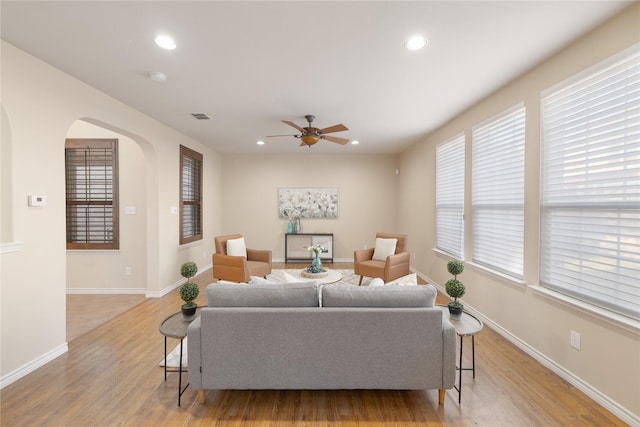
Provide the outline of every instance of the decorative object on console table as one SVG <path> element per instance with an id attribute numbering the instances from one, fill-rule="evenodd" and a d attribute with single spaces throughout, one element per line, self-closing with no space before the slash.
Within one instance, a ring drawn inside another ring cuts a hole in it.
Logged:
<path id="1" fill-rule="evenodd" d="M 294 224 L 291 218 L 289 218 L 287 226 L 287 233 L 289 234 L 293 234 L 295 231 Z"/>
<path id="2" fill-rule="evenodd" d="M 447 294 L 455 300 L 448 303 L 448 307 L 451 319 L 458 320 L 462 315 L 464 305 L 460 302 L 456 300 L 464 295 L 466 290 L 464 284 L 457 279 L 457 275 L 462 273 L 464 270 L 464 263 L 459 260 L 450 260 L 447 265 L 448 272 L 454 276 L 454 278 L 449 280 L 445 283 L 445 289 Z"/>
<path id="3" fill-rule="evenodd" d="M 300 216 L 297 216 L 295 222 L 295 232 L 296 234 L 300 234 L 301 232 L 301 227 Z"/>
<path id="4" fill-rule="evenodd" d="M 320 254 L 325 251 L 324 245 L 319 244 L 309 246 L 308 250 L 314 254 L 311 266 L 306 269 L 310 273 L 320 273 L 323 271 L 322 264 L 320 257 Z"/>
<path id="5" fill-rule="evenodd" d="M 185 321 L 190 321 L 194 319 L 196 311 L 197 305 L 194 301 L 199 294 L 199 288 L 197 284 L 190 282 L 190 278 L 194 276 L 198 270 L 196 263 L 190 261 L 184 263 L 181 267 L 181 275 L 187 279 L 187 283 L 183 284 L 180 288 L 179 293 L 185 304 L 182 305 L 181 310 Z"/>

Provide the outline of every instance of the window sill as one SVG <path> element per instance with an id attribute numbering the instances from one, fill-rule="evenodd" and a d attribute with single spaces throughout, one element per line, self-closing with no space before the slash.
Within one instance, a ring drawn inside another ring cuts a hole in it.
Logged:
<path id="1" fill-rule="evenodd" d="M 18 252 L 22 250 L 22 243 L 20 242 L 13 242 L 9 243 L 1 243 L 0 246 L 0 253 L 4 254 L 5 253 Z"/>
<path id="2" fill-rule="evenodd" d="M 486 267 L 469 261 L 465 261 L 465 265 L 469 265 L 470 267 L 474 269 L 482 272 L 487 273 L 496 278 L 511 285 L 514 285 L 524 289 L 528 286 L 525 281 L 516 278 L 500 272 L 491 269 Z"/>
<path id="3" fill-rule="evenodd" d="M 627 317 L 576 299 L 538 285 L 532 285 L 528 287 L 533 290 L 533 295 L 539 296 L 589 315 L 593 316 L 614 326 L 619 327 L 640 336 L 640 321 Z"/>

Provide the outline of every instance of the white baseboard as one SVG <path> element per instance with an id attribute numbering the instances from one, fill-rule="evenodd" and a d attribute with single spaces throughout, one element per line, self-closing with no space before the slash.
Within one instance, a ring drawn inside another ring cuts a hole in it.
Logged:
<path id="1" fill-rule="evenodd" d="M 53 349 L 39 357 L 0 378 L 0 390 L 7 386 L 20 379 L 39 368 L 65 353 L 68 352 L 68 345 L 65 341 L 65 343 Z"/>
<path id="2" fill-rule="evenodd" d="M 465 310 L 482 320 L 484 324 L 492 329 L 511 343 L 582 392 L 625 422 L 632 426 L 640 427 L 640 417 L 618 403 L 573 373 L 557 363 L 504 328 L 472 307 L 465 303 Z M 423 274 L 412 269 L 420 277 L 427 282 L 432 284 L 441 292 L 446 295 L 444 287 Z"/>
<path id="3" fill-rule="evenodd" d="M 182 278 L 181 279 L 173 283 L 158 291 L 149 291 L 145 290 L 145 296 L 148 298 L 160 298 L 168 294 L 186 282 L 186 279 Z M 205 266 L 199 268 L 197 274 L 204 272 L 212 268 L 212 264 L 210 263 Z M 211 277 L 211 282 L 213 282 L 213 277 Z"/>

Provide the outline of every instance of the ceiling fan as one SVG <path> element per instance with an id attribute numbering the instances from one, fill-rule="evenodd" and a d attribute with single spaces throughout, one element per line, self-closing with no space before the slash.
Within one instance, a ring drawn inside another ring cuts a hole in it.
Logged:
<path id="1" fill-rule="evenodd" d="M 321 129 L 312 127 L 312 123 L 315 118 L 313 115 L 306 115 L 305 118 L 308 123 L 308 127 L 301 127 L 291 121 L 283 120 L 281 121 L 284 123 L 295 128 L 301 132 L 300 134 L 290 135 L 269 135 L 269 137 L 293 136 L 302 140 L 301 146 L 306 146 L 310 147 L 315 144 L 320 140 L 323 139 L 343 145 L 348 143 L 349 139 L 332 136 L 325 134 L 336 132 L 345 131 L 349 129 L 342 124 L 338 124 Z"/>

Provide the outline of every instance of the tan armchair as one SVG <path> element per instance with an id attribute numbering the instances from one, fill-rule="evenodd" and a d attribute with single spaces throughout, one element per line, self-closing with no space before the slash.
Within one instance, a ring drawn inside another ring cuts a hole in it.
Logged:
<path id="1" fill-rule="evenodd" d="M 272 250 L 266 250 L 246 249 L 246 257 L 242 256 L 232 256 L 227 254 L 227 241 L 244 237 L 238 233 L 233 235 L 219 236 L 214 238 L 216 252 L 213 256 L 213 277 L 217 279 L 236 282 L 249 282 L 251 276 L 265 277 L 272 272 Z"/>
<path id="2" fill-rule="evenodd" d="M 397 239 L 395 254 L 387 256 L 384 261 L 373 259 L 375 247 L 363 250 L 358 250 L 354 251 L 354 270 L 355 274 L 360 275 L 359 285 L 361 285 L 364 276 L 375 278 L 380 278 L 387 282 L 391 281 L 404 276 L 410 274 L 410 255 L 407 249 L 407 244 L 408 236 L 401 234 L 377 233 L 375 238 L 389 239 L 393 238 Z"/>

